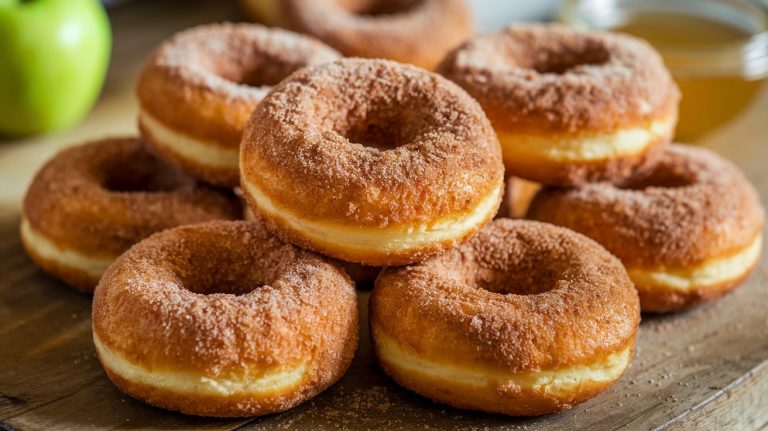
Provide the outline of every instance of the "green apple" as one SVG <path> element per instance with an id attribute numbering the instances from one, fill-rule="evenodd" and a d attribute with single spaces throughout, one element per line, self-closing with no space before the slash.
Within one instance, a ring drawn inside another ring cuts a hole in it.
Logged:
<path id="1" fill-rule="evenodd" d="M 67 127 L 82 119 L 92 106 L 98 96 L 103 84 L 108 64 L 111 45 L 111 32 L 108 17 L 98 0 L 0 0 L 0 136 L 23 136 Z"/>

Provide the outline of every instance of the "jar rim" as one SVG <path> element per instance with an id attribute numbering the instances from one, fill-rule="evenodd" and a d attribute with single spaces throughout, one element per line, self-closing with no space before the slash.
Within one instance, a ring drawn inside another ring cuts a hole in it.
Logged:
<path id="1" fill-rule="evenodd" d="M 656 46 L 664 55 L 668 67 L 677 75 L 740 75 L 748 79 L 759 79 L 768 76 L 768 4 L 759 0 L 568 0 L 563 2 L 559 12 L 560 20 L 569 24 L 580 30 L 609 30 L 618 25 L 631 14 L 641 12 L 661 12 L 696 16 L 747 30 L 748 36 L 741 41 L 731 41 L 710 45 L 705 48 L 682 44 L 677 46 L 668 45 Z"/>

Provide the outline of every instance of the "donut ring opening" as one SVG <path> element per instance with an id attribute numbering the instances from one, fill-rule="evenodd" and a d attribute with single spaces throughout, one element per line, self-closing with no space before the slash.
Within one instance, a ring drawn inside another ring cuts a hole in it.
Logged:
<path id="1" fill-rule="evenodd" d="M 556 271 L 552 267 L 563 269 L 578 264 L 579 259 L 566 255 L 544 255 L 537 249 L 521 247 L 511 252 L 507 250 L 493 250 L 495 260 L 491 262 L 468 259 L 448 263 L 439 271 L 446 277 L 462 281 L 467 288 L 481 289 L 500 296 L 511 295 L 539 295 L 556 289 L 561 281 L 574 275 L 566 271 Z"/>
<path id="2" fill-rule="evenodd" d="M 377 356 L 385 371 L 402 385 L 434 400 L 463 408 L 516 415 L 537 415 L 563 410 L 598 394 L 622 375 L 632 358 L 639 317 L 639 307 L 637 295 L 621 263 L 593 241 L 564 229 L 536 222 L 497 219 L 466 243 L 445 254 L 409 267 L 385 269 L 377 280 L 371 299 L 371 329 Z"/>
<path id="3" fill-rule="evenodd" d="M 212 74 L 222 79 L 242 87 L 249 87 L 263 94 L 290 74 L 306 65 L 305 59 L 286 55 L 285 51 L 291 48 L 290 43 L 261 44 L 258 40 L 244 37 L 226 41 L 228 46 L 224 47 L 200 45 L 201 49 L 196 56 L 191 57 L 188 65 L 193 73 L 199 73 L 203 75 Z M 245 49 L 246 45 L 251 45 L 249 49 Z"/>
<path id="4" fill-rule="evenodd" d="M 130 170 L 124 169 L 126 161 L 122 160 L 114 160 L 114 166 L 105 167 L 102 178 L 94 178 L 107 193 L 157 193 L 170 192 L 194 185 L 194 181 L 177 170 L 173 169 L 154 158 L 149 158 L 131 161 Z"/>
<path id="5" fill-rule="evenodd" d="M 123 391 L 152 405 L 196 415 L 229 417 L 263 415 L 288 409 L 316 395 L 339 379 L 351 361 L 357 341 L 357 307 L 353 284 L 340 269 L 320 257 L 278 240 L 266 232 L 258 222 L 215 222 L 165 231 L 139 243 L 116 261 L 104 275 L 94 297 L 93 317 L 93 335 L 100 361 L 111 380 Z"/>
<path id="6" fill-rule="evenodd" d="M 488 67 L 496 73 L 516 74 L 521 68 L 540 74 L 564 75 L 569 74 L 577 75 L 583 73 L 594 67 L 606 66 L 611 58 L 611 52 L 604 42 L 598 39 L 579 40 L 565 38 L 559 40 L 555 43 L 541 43 L 502 45 L 498 51 L 489 50 L 477 52 L 473 60 Z"/>
<path id="7" fill-rule="evenodd" d="M 369 99 L 362 101 L 353 93 L 343 91 L 336 94 L 342 101 L 330 97 L 318 100 L 314 107 L 317 116 L 312 120 L 321 125 L 328 125 L 332 133 L 339 134 L 338 139 L 330 139 L 336 144 L 351 146 L 352 151 L 358 145 L 381 151 L 391 150 L 401 147 L 408 151 L 419 151 L 422 143 L 430 140 L 430 136 L 442 132 L 435 126 L 445 122 L 443 108 L 438 100 L 426 99 L 422 92 L 409 92 L 398 98 L 392 98 L 389 94 L 379 91 L 368 92 Z"/>

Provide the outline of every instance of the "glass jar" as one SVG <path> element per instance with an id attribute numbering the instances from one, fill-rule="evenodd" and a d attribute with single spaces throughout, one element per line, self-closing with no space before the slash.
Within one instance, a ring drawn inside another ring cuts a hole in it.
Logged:
<path id="1" fill-rule="evenodd" d="M 768 76 L 768 4 L 763 0 L 565 0 L 560 11 L 560 19 L 576 28 L 584 30 L 597 29 L 625 32 L 647 40 L 660 52 L 683 93 L 680 108 L 680 117 L 676 137 L 680 141 L 692 142 L 706 133 L 734 118 L 747 107 L 760 92 Z"/>

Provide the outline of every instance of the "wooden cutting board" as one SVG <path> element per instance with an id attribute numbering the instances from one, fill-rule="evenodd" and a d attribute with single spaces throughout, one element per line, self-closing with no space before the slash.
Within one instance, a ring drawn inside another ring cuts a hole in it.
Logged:
<path id="1" fill-rule="evenodd" d="M 0 143 L 0 428 L 26 430 L 49 429 L 210 429 L 214 430 L 247 429 L 512 429 L 656 429 L 663 428 L 764 429 L 768 421 L 768 259 L 764 254 L 760 266 L 739 290 L 720 301 L 688 312 L 665 316 L 643 316 L 636 360 L 620 382 L 598 397 L 565 413 L 530 419 L 521 419 L 467 412 L 438 405 L 398 387 L 378 370 L 373 360 L 367 328 L 367 293 L 360 293 L 361 341 L 354 363 L 341 381 L 320 396 L 288 412 L 257 419 L 225 420 L 194 418 L 149 407 L 118 392 L 105 376 L 97 362 L 91 340 L 90 297 L 73 292 L 36 269 L 22 251 L 17 234 L 20 200 L 35 170 L 62 146 L 105 135 L 135 133 L 135 104 L 131 90 L 139 64 L 157 42 L 179 29 L 198 23 L 237 18 L 233 5 L 199 1 L 183 3 L 145 2 L 123 6 L 112 14 L 116 41 L 112 71 L 102 99 L 88 119 L 72 131 L 30 140 Z M 748 114 L 704 143 L 738 163 L 757 186 L 764 201 L 768 193 L 768 91 Z"/>

